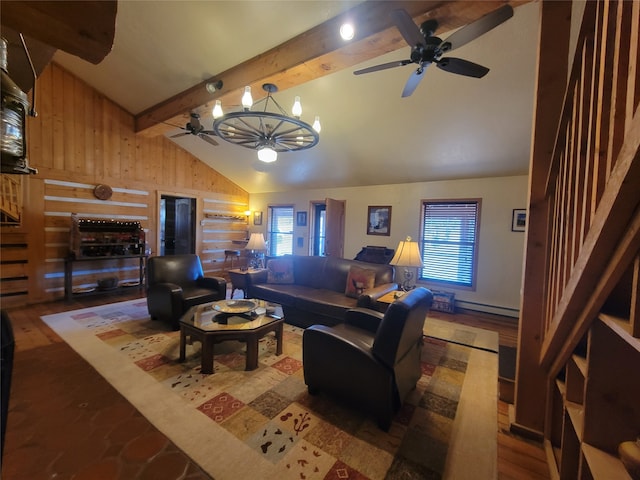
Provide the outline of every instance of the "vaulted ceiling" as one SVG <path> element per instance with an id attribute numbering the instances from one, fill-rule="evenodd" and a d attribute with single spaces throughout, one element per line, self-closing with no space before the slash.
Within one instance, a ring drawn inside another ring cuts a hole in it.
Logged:
<path id="1" fill-rule="evenodd" d="M 452 74 L 430 66 L 413 96 L 401 98 L 402 89 L 415 64 L 355 77 L 354 69 L 408 58 L 410 51 L 388 14 L 393 8 L 405 8 L 418 24 L 428 18 L 436 18 L 441 23 L 436 33 L 443 39 L 458 28 L 501 6 L 505 2 L 441 1 L 199 1 L 118 1 L 113 48 L 97 65 L 59 49 L 53 59 L 136 116 L 137 130 L 143 135 L 164 135 L 251 193 L 329 187 L 387 184 L 463 178 L 527 174 L 529 158 L 539 16 L 538 2 L 511 2 L 515 11 L 512 19 L 450 54 L 491 68 L 482 80 Z M 188 121 L 189 112 L 198 112 L 206 129 L 212 127 L 211 108 L 218 98 L 228 112 L 239 105 L 242 86 L 251 84 L 255 100 L 261 96 L 260 86 L 267 81 L 277 84 L 280 90 L 274 98 L 287 109 L 296 95 L 302 97 L 303 119 L 311 123 L 318 114 L 323 125 L 319 144 L 310 150 L 280 154 L 274 165 L 258 162 L 255 152 L 220 140 L 215 147 L 192 134 L 172 139 Z M 339 38 L 338 27 L 347 16 L 355 22 L 356 38 L 348 44 Z M 210 80 L 223 80 L 223 88 L 212 95 L 204 86 Z"/>

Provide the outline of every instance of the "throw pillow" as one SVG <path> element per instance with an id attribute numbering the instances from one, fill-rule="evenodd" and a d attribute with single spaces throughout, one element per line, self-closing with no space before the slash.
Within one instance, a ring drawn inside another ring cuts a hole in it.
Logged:
<path id="1" fill-rule="evenodd" d="M 375 271 L 355 266 L 351 266 L 347 279 L 345 294 L 349 297 L 358 298 L 366 290 L 375 286 Z"/>
<path id="2" fill-rule="evenodd" d="M 290 284 L 294 283 L 293 263 L 292 259 L 270 259 L 267 263 L 267 283 L 278 284 Z"/>

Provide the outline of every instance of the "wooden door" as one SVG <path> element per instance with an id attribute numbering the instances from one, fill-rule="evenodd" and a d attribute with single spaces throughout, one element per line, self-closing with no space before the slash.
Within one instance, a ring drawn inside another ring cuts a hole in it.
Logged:
<path id="1" fill-rule="evenodd" d="M 188 254 L 196 253 L 195 248 L 195 230 L 196 226 L 195 209 L 195 198 L 174 197 L 166 195 L 162 195 L 160 205 L 159 220 L 161 240 L 160 245 L 160 254 L 165 255 Z"/>
<path id="2" fill-rule="evenodd" d="M 194 216 L 195 208 L 195 199 L 187 198 L 177 198 L 175 202 L 175 254 L 191 254 L 195 253 L 194 231 L 195 227 L 195 220 Z"/>
<path id="3" fill-rule="evenodd" d="M 344 230 L 345 220 L 346 200 L 325 199 L 326 207 L 326 228 L 325 251 L 325 256 L 332 256 L 342 258 L 344 254 Z"/>

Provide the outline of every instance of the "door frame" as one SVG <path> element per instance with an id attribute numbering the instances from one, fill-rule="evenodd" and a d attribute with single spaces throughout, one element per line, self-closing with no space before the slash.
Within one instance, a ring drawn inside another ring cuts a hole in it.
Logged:
<path id="1" fill-rule="evenodd" d="M 202 210 L 199 197 L 177 192 L 163 191 L 157 190 L 156 207 L 156 255 L 160 256 L 161 248 L 161 202 L 164 197 L 184 198 L 185 199 L 193 200 L 194 204 L 194 209 L 192 229 L 193 243 L 193 253 L 200 255 L 199 248 L 201 244 L 201 231 L 198 227 Z"/>

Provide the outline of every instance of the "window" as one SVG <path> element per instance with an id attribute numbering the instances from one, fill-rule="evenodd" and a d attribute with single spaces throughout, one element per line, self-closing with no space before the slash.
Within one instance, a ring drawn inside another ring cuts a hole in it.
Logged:
<path id="1" fill-rule="evenodd" d="M 481 200 L 460 200 L 456 201 L 423 201 L 423 216 L 421 242 L 422 257 L 424 266 L 421 270 L 420 279 L 427 281 L 443 282 L 453 285 L 469 287 L 474 287 L 475 278 L 480 206 Z"/>
<path id="2" fill-rule="evenodd" d="M 269 251 L 269 256 L 279 256 L 293 253 L 293 238 L 294 210 L 293 206 L 271 206 L 269 209 L 269 223 L 268 230 L 269 243 L 268 247 Z"/>

